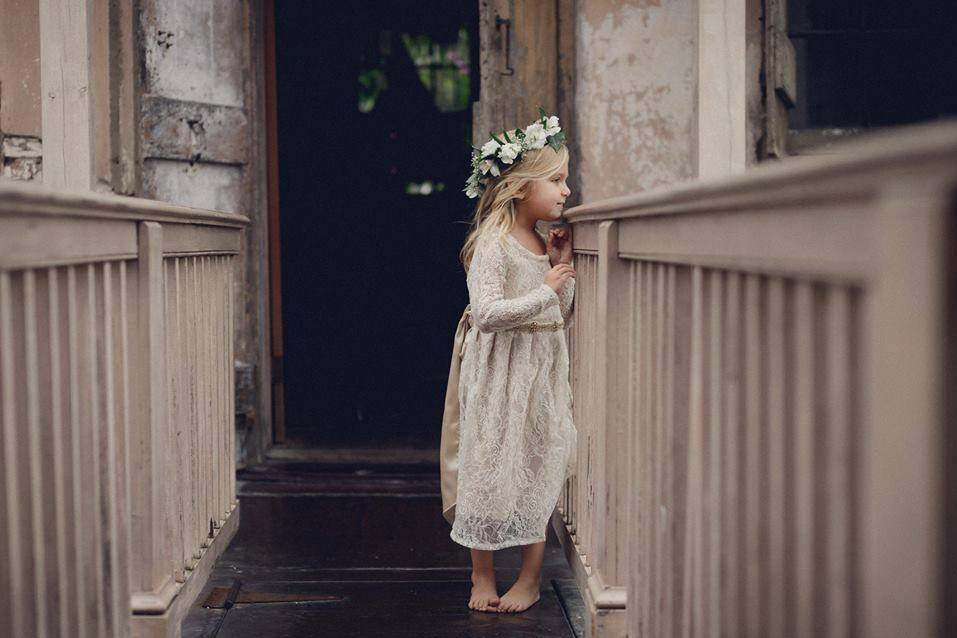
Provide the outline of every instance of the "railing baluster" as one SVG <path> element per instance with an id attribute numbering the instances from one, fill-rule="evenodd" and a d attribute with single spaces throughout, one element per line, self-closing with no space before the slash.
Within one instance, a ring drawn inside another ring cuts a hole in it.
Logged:
<path id="1" fill-rule="evenodd" d="M 96 429 L 100 430 L 99 423 L 104 423 L 105 444 L 101 444 L 99 453 L 103 461 L 99 479 L 104 487 L 101 508 L 104 529 L 103 536 L 106 540 L 108 559 L 104 557 L 104 575 L 105 581 L 101 597 L 105 606 L 106 632 L 118 638 L 126 631 L 118 624 L 116 615 L 122 612 L 126 591 L 119 588 L 124 584 L 120 574 L 122 569 L 118 549 L 120 513 L 117 508 L 118 499 L 116 445 L 116 394 L 114 373 L 115 345 L 113 309 L 113 264 L 105 261 L 102 265 L 101 327 L 102 331 L 102 347 L 98 348 L 101 358 L 103 386 L 100 398 L 104 409 L 104 418 L 96 424 Z"/>
<path id="2" fill-rule="evenodd" d="M 118 280 L 115 285 L 116 311 L 114 319 L 114 326 L 119 352 L 113 359 L 114 373 L 117 395 L 116 399 L 117 421 L 115 433 L 116 441 L 113 456 L 115 463 L 113 478 L 117 484 L 116 511 L 116 552 L 115 556 L 116 580 L 114 605 L 116 618 L 115 629 L 116 635 L 123 636 L 129 632 L 130 605 L 130 578 L 128 566 L 128 557 L 131 551 L 130 532 L 130 444 L 130 402 L 129 329 L 131 322 L 128 299 L 131 282 L 127 274 L 127 261 L 122 259 L 117 266 Z"/>
<path id="3" fill-rule="evenodd" d="M 683 540 L 683 571 L 681 581 L 683 592 L 678 626 L 688 630 L 692 627 L 701 628 L 701 606 L 695 602 L 700 600 L 702 583 L 701 528 L 700 514 L 702 507 L 704 449 L 703 436 L 703 351 L 704 346 L 703 291 L 702 273 L 700 267 L 691 267 L 691 318 L 689 334 L 690 356 L 687 384 L 688 388 L 688 429 L 687 452 L 678 462 L 683 461 L 687 484 L 684 502 L 675 506 L 684 508 L 685 527 Z"/>
<path id="4" fill-rule="evenodd" d="M 80 292 L 80 282 L 76 267 L 70 266 L 67 272 L 67 318 L 69 349 L 69 380 L 70 414 L 69 436 L 70 446 L 72 452 L 70 465 L 72 494 L 70 513 L 76 523 L 73 527 L 73 540 L 71 556 L 73 560 L 75 580 L 73 586 L 76 593 L 76 602 L 74 623 L 79 637 L 86 637 L 89 632 L 85 617 L 88 593 L 84 583 L 85 572 L 84 563 L 86 553 L 83 544 L 84 534 L 82 492 L 83 488 L 82 471 L 83 459 L 81 437 L 82 426 L 80 376 L 81 337 Z"/>
<path id="5" fill-rule="evenodd" d="M 70 528 L 68 524 L 69 510 L 67 473 L 70 467 L 66 444 L 65 413 L 69 398 L 66 394 L 66 386 L 62 382 L 64 373 L 69 364 L 62 336 L 66 323 L 61 324 L 61 291 L 60 286 L 61 270 L 50 266 L 46 273 L 47 284 L 46 329 L 45 334 L 49 344 L 49 415 L 51 446 L 49 459 L 52 466 L 52 490 L 50 496 L 54 518 L 50 527 L 53 540 L 50 546 L 54 548 L 56 557 L 55 574 L 57 608 L 54 613 L 55 635 L 64 635 L 72 625 L 70 617 L 71 586 L 73 562 L 68 554 Z"/>
<path id="6" fill-rule="evenodd" d="M 815 320 L 812 285 L 806 282 L 799 282 L 795 284 L 794 301 L 794 332 L 793 336 L 794 366 L 794 458 L 795 572 L 795 596 L 796 612 L 795 633 L 798 638 L 816 636 L 814 596 L 816 554 L 815 549 L 815 516 L 814 493 L 816 476 L 815 472 L 814 417 L 814 366 L 813 355 L 815 345 L 813 335 Z"/>
<path id="7" fill-rule="evenodd" d="M 723 490 L 722 524 L 725 561 L 725 584 L 722 597 L 723 635 L 736 636 L 739 632 L 739 623 L 742 616 L 740 610 L 743 600 L 739 566 L 741 562 L 742 548 L 740 532 L 741 508 L 740 420 L 741 362 L 741 277 L 738 273 L 730 272 L 727 279 L 724 330 L 723 338 L 724 346 L 722 359 L 725 363 L 722 387 L 722 402 L 725 418 L 723 460 L 725 475 Z"/>
<path id="8" fill-rule="evenodd" d="M 229 511 L 233 513 L 238 502 L 235 497 L 236 453 L 235 427 L 234 354 L 234 332 L 233 328 L 235 312 L 234 302 L 233 264 L 231 260 L 226 266 L 228 273 L 228 280 L 225 288 L 227 292 L 226 315 L 227 328 L 226 332 L 227 348 L 226 364 L 224 372 L 225 377 L 228 381 L 227 424 L 229 447 L 229 453 L 227 462 L 229 481 L 228 487 L 229 501 Z"/>
<path id="9" fill-rule="evenodd" d="M 722 461 L 722 453 L 724 440 L 723 405 L 722 399 L 724 328 L 722 320 L 724 307 L 724 275 L 716 269 L 709 272 L 707 313 L 708 337 L 708 367 L 706 372 L 708 401 L 707 429 L 708 433 L 708 492 L 707 497 L 709 505 L 707 537 L 707 592 L 703 603 L 706 607 L 702 633 L 706 635 L 720 635 L 722 611 L 721 594 L 723 590 L 721 561 L 723 554 L 722 532 L 724 467 Z"/>
<path id="10" fill-rule="evenodd" d="M 785 397 L 787 392 L 785 369 L 785 292 L 784 281 L 777 276 L 768 281 L 767 296 L 767 383 L 768 487 L 768 569 L 770 580 L 768 592 L 768 635 L 784 636 L 792 625 L 787 613 L 790 602 L 788 594 L 787 547 L 787 516 L 788 502 L 786 484 L 787 478 Z"/>
<path id="11" fill-rule="evenodd" d="M 31 551 L 33 558 L 33 590 L 35 615 L 35 635 L 39 637 L 48 635 L 47 621 L 49 617 L 46 572 L 46 545 L 43 541 L 44 529 L 43 505 L 45 501 L 43 466 L 40 437 L 39 372 L 37 333 L 37 289 L 35 273 L 32 269 L 23 272 L 23 301 L 22 306 L 23 336 L 25 349 L 24 368 L 26 419 L 22 423 L 27 427 L 28 453 L 25 459 L 29 469 L 29 502 L 32 520 Z"/>
<path id="12" fill-rule="evenodd" d="M 762 539 L 762 489 L 765 483 L 765 477 L 762 472 L 763 430 L 761 421 L 762 399 L 761 337 L 760 280 L 756 275 L 747 275 L 744 282 L 744 365 L 745 379 L 742 410 L 744 418 L 744 486 L 745 509 L 744 532 L 746 553 L 742 578 L 746 585 L 745 620 L 745 634 L 756 638 L 763 635 L 764 589 Z"/>
<path id="13" fill-rule="evenodd" d="M 643 381 L 640 397 L 640 409 L 642 416 L 640 422 L 644 461 L 641 473 L 646 497 L 644 510 L 640 513 L 643 546 L 646 557 L 642 578 L 644 601 L 645 635 L 655 636 L 657 617 L 657 588 L 659 584 L 656 559 L 658 507 L 655 477 L 657 471 L 656 462 L 656 439 L 654 429 L 653 377 L 658 371 L 655 366 L 655 343 L 652 339 L 656 323 L 652 310 L 653 276 L 653 264 L 643 262 L 641 271 L 642 283 L 640 294 L 642 306 L 639 314 L 642 318 L 640 338 L 642 355 L 640 365 L 647 372 L 641 377 Z"/>
<path id="14" fill-rule="evenodd" d="M 16 604 L 18 600 L 25 598 L 28 590 L 24 564 L 27 557 L 21 538 L 25 522 L 21 513 L 20 482 L 18 471 L 17 395 L 15 381 L 14 298 L 12 276 L 6 272 L 0 272 L 0 384 L 0 396 L 2 400 L 3 440 L 4 512 L 3 549 L 4 567 L 10 572 L 5 584 L 6 598 L 11 602 L 9 618 L 11 636 L 27 635 L 32 614 L 27 604 Z"/>

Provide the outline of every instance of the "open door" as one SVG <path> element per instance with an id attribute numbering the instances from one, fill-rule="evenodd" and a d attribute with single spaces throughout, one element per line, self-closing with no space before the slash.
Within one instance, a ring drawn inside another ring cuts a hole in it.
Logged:
<path id="1" fill-rule="evenodd" d="M 274 442 L 296 446 L 329 448 L 438 447 L 449 352 L 455 325 L 468 298 L 458 253 L 475 205 L 460 192 L 469 173 L 470 146 L 485 141 L 490 130 L 525 125 L 536 117 L 539 105 L 562 116 L 566 128 L 572 121 L 572 9 L 570 0 L 543 2 L 407 0 L 388 4 L 328 5 L 270 2 L 264 5 L 270 249 L 272 380 Z"/>
<path id="2" fill-rule="evenodd" d="M 388 4 L 266 3 L 264 22 L 269 32 L 265 40 L 270 250 L 272 379 L 274 442 L 291 447 L 342 449 L 437 449 L 452 336 L 468 294 L 458 256 L 473 203 L 460 192 L 469 173 L 472 109 L 478 86 L 478 3 L 451 4 L 443 0 L 407 0 Z"/>
<path id="3" fill-rule="evenodd" d="M 473 106 L 473 146 L 480 146 L 489 139 L 490 131 L 498 132 L 506 128 L 524 127 L 538 117 L 539 105 L 550 114 L 559 114 L 564 129 L 570 130 L 569 145 L 574 155 L 576 150 L 574 130 L 574 71 L 575 61 L 573 0 L 556 0 L 545 2 L 525 2 L 513 0 L 491 0 L 481 3 L 479 20 L 481 73 L 480 98 Z M 573 171 L 571 185 L 573 194 L 568 206 L 577 204 L 578 190 Z"/>

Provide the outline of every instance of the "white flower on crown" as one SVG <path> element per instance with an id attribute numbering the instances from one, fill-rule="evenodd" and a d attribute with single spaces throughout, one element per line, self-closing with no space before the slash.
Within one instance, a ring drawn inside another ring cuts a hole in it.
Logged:
<path id="1" fill-rule="evenodd" d="M 482 158 L 483 157 L 493 156 L 496 154 L 500 147 L 499 143 L 493 139 L 484 144 L 480 152 Z"/>
<path id="2" fill-rule="evenodd" d="M 545 127 L 545 135 L 550 136 L 556 134 L 561 131 L 559 124 L 559 120 L 558 116 L 552 116 L 547 119 Z"/>
<path id="3" fill-rule="evenodd" d="M 500 171 L 498 167 L 493 158 L 482 160 L 479 164 L 479 168 L 482 174 L 488 174 L 490 171 L 492 175 L 496 177 L 500 175 Z"/>
<path id="4" fill-rule="evenodd" d="M 474 149 L 471 158 L 472 171 L 463 190 L 469 198 L 480 197 L 490 183 L 517 161 L 521 161 L 526 151 L 541 149 L 547 144 L 557 150 L 564 144 L 565 134 L 559 125 L 559 118 L 555 116 L 548 117 L 543 108 L 539 107 L 540 118 L 523 130 L 503 131 L 500 138 L 495 135 L 479 149 Z"/>
<path id="5" fill-rule="evenodd" d="M 527 127 L 524 131 L 525 133 L 525 141 L 529 149 L 540 149 L 545 147 L 547 135 L 541 122 L 535 122 Z"/>
<path id="6" fill-rule="evenodd" d="M 512 164 L 515 158 L 521 153 L 522 149 L 521 145 L 513 142 L 509 142 L 502 146 L 498 152 L 498 156 L 501 161 L 506 164 Z"/>

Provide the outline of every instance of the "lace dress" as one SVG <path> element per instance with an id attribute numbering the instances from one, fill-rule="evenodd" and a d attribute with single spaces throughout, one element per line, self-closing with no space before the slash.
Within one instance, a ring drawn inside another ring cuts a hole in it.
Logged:
<path id="1" fill-rule="evenodd" d="M 567 279 L 558 295 L 542 281 L 551 268 L 548 256 L 534 254 L 509 233 L 502 239 L 484 237 L 476 248 L 467 277 L 473 325 L 463 342 L 459 390 L 461 433 L 455 516 L 450 536 L 456 543 L 475 549 L 492 550 L 544 541 L 548 522 L 557 503 L 565 478 L 575 472 L 576 429 L 572 419 L 568 348 L 564 329 L 528 329 L 528 323 L 562 324 L 569 318 L 574 294 L 574 278 Z"/>

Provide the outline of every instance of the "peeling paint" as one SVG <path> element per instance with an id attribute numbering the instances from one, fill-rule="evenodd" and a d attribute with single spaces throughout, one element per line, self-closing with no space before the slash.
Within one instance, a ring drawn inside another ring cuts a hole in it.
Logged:
<path id="1" fill-rule="evenodd" d="M 245 32 L 244 15 L 244 3 L 231 0 L 209 0 L 193 3 L 171 3 L 160 0 L 144 0 L 140 16 L 140 30 L 144 44 L 143 68 L 141 74 L 146 93 L 164 96 L 168 98 L 237 107 L 243 107 L 243 79 L 244 49 L 237 37 Z"/>
<path id="2" fill-rule="evenodd" d="M 173 45 L 174 34 L 170 32 L 162 30 L 157 30 L 157 46 L 165 51 L 172 47 Z"/>
<path id="3" fill-rule="evenodd" d="M 177 204 L 212 210 L 235 213 L 241 212 L 241 191 L 237 186 L 242 180 L 242 167 L 173 160 L 149 159 L 143 162 L 143 175 L 144 189 L 152 198 Z"/>
<path id="4" fill-rule="evenodd" d="M 669 3 L 663 8 L 660 2 L 639 1 L 622 2 L 582 0 L 578 29 L 576 109 L 580 116 L 578 127 L 581 151 L 578 164 L 583 202 L 645 190 L 694 176 L 694 151 L 696 35 L 695 4 L 689 0 Z"/>
<path id="5" fill-rule="evenodd" d="M 34 180 L 38 181 L 42 179 L 42 144 L 40 138 L 21 136 L 4 136 L 0 148 L 0 164 L 2 164 L 2 176 L 6 178 L 27 181 Z"/>

